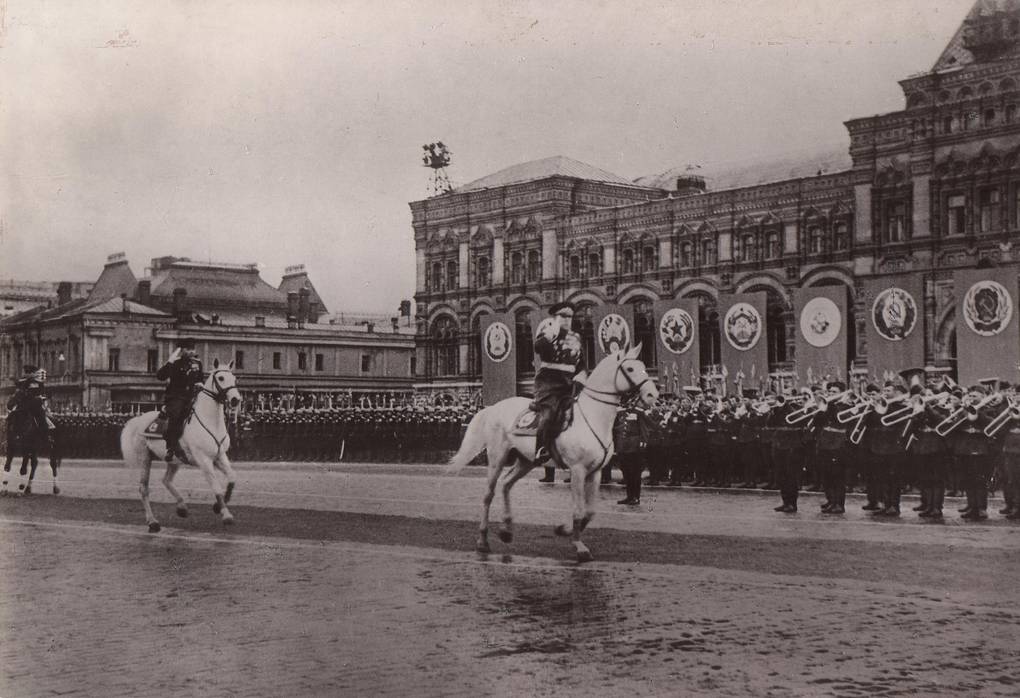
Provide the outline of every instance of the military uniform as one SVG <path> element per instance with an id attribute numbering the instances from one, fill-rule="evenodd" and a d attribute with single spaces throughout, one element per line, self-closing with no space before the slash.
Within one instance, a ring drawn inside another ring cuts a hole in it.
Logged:
<path id="1" fill-rule="evenodd" d="M 629 406 L 620 409 L 616 416 L 613 429 L 613 440 L 615 456 L 623 474 L 627 497 L 617 503 L 628 505 L 640 504 L 641 480 L 644 463 L 644 458 L 652 425 L 646 411 L 636 406 Z"/>
<path id="2" fill-rule="evenodd" d="M 540 360 L 534 381 L 534 409 L 538 413 L 539 423 L 536 435 L 536 465 L 552 456 L 555 439 L 559 432 L 561 419 L 572 398 L 574 377 L 578 371 L 581 358 L 581 337 L 563 325 L 555 313 L 569 311 L 571 317 L 574 309 L 570 304 L 562 303 L 553 306 L 550 310 L 551 317 L 545 319 L 538 327 L 534 343 L 534 350 Z M 552 481 L 553 469 L 547 467 L 545 481 Z"/>
<path id="3" fill-rule="evenodd" d="M 168 419 L 164 437 L 167 445 L 167 461 L 171 459 L 174 453 L 179 452 L 179 440 L 183 432 L 184 422 L 190 408 L 195 392 L 195 386 L 202 383 L 204 378 L 202 363 L 196 359 L 182 356 L 172 362 L 168 362 L 157 371 L 156 378 L 162 381 L 168 381 L 165 396 L 165 411 Z"/>

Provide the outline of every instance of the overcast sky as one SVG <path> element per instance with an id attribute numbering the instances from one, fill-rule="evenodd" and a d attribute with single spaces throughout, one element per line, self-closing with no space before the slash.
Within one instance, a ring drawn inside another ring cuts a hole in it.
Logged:
<path id="1" fill-rule="evenodd" d="M 414 255 L 408 202 L 426 197 L 428 172 L 421 164 L 421 144 L 441 139 L 454 151 L 450 176 L 457 185 L 527 160 L 563 154 L 632 179 L 683 164 L 732 161 L 847 144 L 844 120 L 902 108 L 899 79 L 930 69 L 974 0 L 865 0 L 473 1 L 409 2 L 300 0 L 171 2 L 6 0 L 0 3 L 0 223 L 0 279 L 92 281 L 110 253 L 124 251 L 138 275 L 153 257 L 173 254 L 203 260 L 262 263 L 264 279 L 276 285 L 285 266 L 304 262 L 330 310 L 393 312 L 414 290 Z"/>

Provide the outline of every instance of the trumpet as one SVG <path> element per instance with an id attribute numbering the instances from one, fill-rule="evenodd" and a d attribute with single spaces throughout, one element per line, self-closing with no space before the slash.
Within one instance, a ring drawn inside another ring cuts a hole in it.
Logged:
<path id="1" fill-rule="evenodd" d="M 1011 421 L 1015 420 L 1020 421 L 1020 406 L 1011 398 L 1007 396 L 1007 407 L 988 423 L 983 432 L 987 437 L 994 437 L 1004 427 Z"/>

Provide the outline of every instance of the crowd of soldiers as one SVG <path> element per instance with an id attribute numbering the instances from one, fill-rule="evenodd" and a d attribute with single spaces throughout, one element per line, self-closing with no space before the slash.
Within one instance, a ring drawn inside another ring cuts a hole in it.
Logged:
<path id="1" fill-rule="evenodd" d="M 632 472 L 649 471 L 647 484 L 779 489 L 782 501 L 775 511 L 796 513 L 801 487 L 824 492 L 823 514 L 845 514 L 847 491 L 858 487 L 868 495 L 862 508 L 878 516 L 900 517 L 901 495 L 909 489 L 918 489 L 921 501 L 916 510 L 923 519 L 942 520 L 944 497 L 966 494 L 967 504 L 960 512 L 965 520 L 986 520 L 989 491 L 1002 487 L 1007 506 L 999 512 L 1011 520 L 1020 520 L 1020 404 L 1015 387 L 1003 384 L 960 387 L 947 380 L 925 385 L 922 371 L 907 371 L 898 379 L 849 389 L 836 380 L 788 395 L 746 393 L 728 396 L 693 388 L 682 397 L 668 398 L 650 410 L 628 405 L 617 421 L 617 439 L 624 439 L 618 460 L 628 484 L 628 497 L 620 504 L 637 504 L 641 485 L 634 489 Z"/>

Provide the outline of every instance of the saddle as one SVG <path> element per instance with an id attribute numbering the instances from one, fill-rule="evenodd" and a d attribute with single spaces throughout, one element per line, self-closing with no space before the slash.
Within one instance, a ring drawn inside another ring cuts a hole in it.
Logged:
<path id="1" fill-rule="evenodd" d="M 538 414 L 535 410 L 532 403 L 527 408 L 516 417 L 513 423 L 512 434 L 515 436 L 536 436 L 539 423 Z M 558 434 L 564 431 L 573 423 L 573 403 L 570 403 L 563 411 L 561 415 L 561 422 L 557 430 Z"/>
<path id="2" fill-rule="evenodd" d="M 156 439 L 163 440 L 168 422 L 168 419 L 163 411 L 160 411 L 157 416 L 142 432 L 143 436 L 148 439 Z"/>

